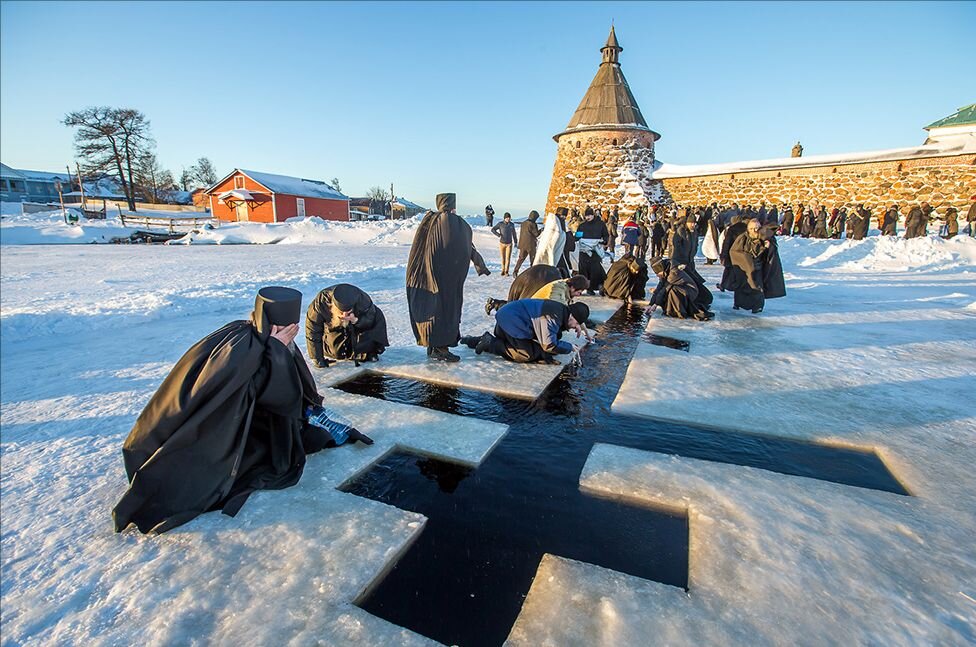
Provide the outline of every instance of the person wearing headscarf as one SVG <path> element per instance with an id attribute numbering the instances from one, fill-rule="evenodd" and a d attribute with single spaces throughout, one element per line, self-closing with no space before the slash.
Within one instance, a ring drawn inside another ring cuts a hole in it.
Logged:
<path id="1" fill-rule="evenodd" d="M 530 268 L 533 264 L 537 249 L 537 245 L 540 232 L 537 223 L 539 214 L 536 210 L 530 211 L 526 220 L 521 223 L 517 246 L 519 250 L 519 254 L 514 267 L 513 277 L 518 277 L 521 266 L 524 260 L 528 259 Z"/>
<path id="2" fill-rule="evenodd" d="M 623 300 L 627 303 L 644 298 L 648 277 L 647 263 L 637 258 L 629 252 L 612 263 L 609 270 L 601 292 L 606 297 Z"/>
<path id="3" fill-rule="evenodd" d="M 535 299 L 523 299 L 509 302 L 497 312 L 494 333 L 486 332 L 479 337 L 466 337 L 461 341 L 479 354 L 488 352 L 518 363 L 542 362 L 555 363 L 554 355 L 567 354 L 575 350 L 573 345 L 560 339 L 563 331 L 574 330 L 578 336 L 583 334 L 582 324 L 589 316 L 589 307 L 582 303 L 575 303 L 569 306 L 551 300 Z"/>
<path id="4" fill-rule="evenodd" d="M 667 258 L 658 257 L 651 260 L 651 268 L 659 281 L 649 299 L 650 303 L 644 311 L 649 317 L 660 308 L 664 316 L 682 319 L 693 318 L 702 321 L 707 321 L 714 318 L 714 313 L 701 306 L 698 300 L 698 284 L 685 272 L 683 267 L 675 265 Z"/>
<path id="5" fill-rule="evenodd" d="M 411 324 L 417 344 L 426 348 L 429 358 L 436 361 L 458 362 L 460 358 L 449 351 L 449 347 L 456 346 L 460 338 L 459 330 L 463 300 L 463 290 L 470 263 L 475 265 L 478 275 L 491 275 L 483 259 L 473 244 L 471 227 L 456 214 L 456 196 L 452 192 L 436 196 L 437 212 L 429 211 L 420 222 L 409 254 L 406 271 L 406 293 Z"/>
<path id="6" fill-rule="evenodd" d="M 142 533 L 163 533 L 187 522 L 205 512 L 218 509 L 234 517 L 252 492 L 263 489 L 283 489 L 300 481 L 307 455 L 336 444 L 328 431 L 308 423 L 305 411 L 323 402 L 305 360 L 294 343 L 301 314 L 301 293 L 291 288 L 272 286 L 259 289 L 250 319 L 231 322 L 197 342 L 180 358 L 147 404 L 123 444 L 122 455 L 130 486 L 111 513 L 117 533 L 134 523 Z M 371 445 L 372 441 L 357 433 L 348 437 Z"/>
<path id="7" fill-rule="evenodd" d="M 331 360 L 376 361 L 389 345 L 386 320 L 382 311 L 374 305 L 368 294 L 355 286 L 347 284 L 338 284 L 321 290 L 309 306 L 306 315 L 306 339 L 309 358 L 316 367 L 321 368 L 328 366 Z"/>

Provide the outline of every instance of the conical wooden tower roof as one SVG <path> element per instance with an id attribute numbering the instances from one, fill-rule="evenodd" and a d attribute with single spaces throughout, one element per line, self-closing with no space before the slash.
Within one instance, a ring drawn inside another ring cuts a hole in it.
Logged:
<path id="1" fill-rule="evenodd" d="M 577 132 L 581 130 L 618 129 L 633 129 L 653 132 L 656 141 L 660 136 L 649 128 L 622 72 L 619 61 L 619 54 L 623 49 L 618 43 L 613 26 L 611 28 L 607 42 L 601 49 L 603 60 L 585 95 L 576 110 L 565 131 L 556 135 L 554 139 L 569 132 Z"/>

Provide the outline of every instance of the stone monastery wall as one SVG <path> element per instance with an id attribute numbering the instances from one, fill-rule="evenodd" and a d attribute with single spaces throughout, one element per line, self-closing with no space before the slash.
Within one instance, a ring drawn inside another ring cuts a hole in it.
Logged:
<path id="1" fill-rule="evenodd" d="M 862 202 L 871 209 L 897 202 L 902 208 L 925 200 L 936 207 L 954 205 L 964 213 L 970 203 L 970 197 L 976 193 L 976 154 L 958 156 L 919 158 L 908 160 L 850 164 L 661 179 L 667 194 L 664 199 L 687 205 L 713 203 L 728 204 L 733 202 L 757 205 L 762 201 L 778 204 L 809 203 L 816 200 L 828 207 L 852 206 Z"/>
<path id="2" fill-rule="evenodd" d="M 654 163 L 654 135 L 649 132 L 630 129 L 610 130 L 601 129 L 560 135 L 545 212 L 553 213 L 557 207 L 578 208 L 581 213 L 586 206 L 607 209 L 617 205 L 621 211 L 632 212 L 639 206 L 662 200 L 660 184 L 650 178 Z"/>

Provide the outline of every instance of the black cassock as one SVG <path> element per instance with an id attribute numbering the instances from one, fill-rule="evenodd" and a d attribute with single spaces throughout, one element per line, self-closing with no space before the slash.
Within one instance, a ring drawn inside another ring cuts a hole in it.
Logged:
<path id="1" fill-rule="evenodd" d="M 372 301 L 368 294 L 357 287 L 347 284 L 339 284 L 322 290 L 310 304 L 306 317 L 306 340 L 310 359 L 320 362 L 325 358 L 343 359 L 360 358 L 383 353 L 389 344 L 385 315 Z M 357 318 L 357 323 L 344 325 L 340 314 L 351 310 Z"/>
<path id="2" fill-rule="evenodd" d="M 603 294 L 608 297 L 616 299 L 625 299 L 639 300 L 644 298 L 648 276 L 647 264 L 629 253 L 612 263 L 603 285 Z"/>
<path id="3" fill-rule="evenodd" d="M 769 240 L 770 245 L 767 249 L 762 238 L 754 239 L 749 237 L 747 232 L 737 238 L 730 251 L 732 266 L 731 278 L 727 289 L 734 290 L 734 307 L 753 310 L 764 308 L 765 298 L 778 298 L 786 295 L 785 282 L 777 244 L 774 238 Z"/>
<path id="4" fill-rule="evenodd" d="M 460 338 L 459 327 L 463 302 L 463 289 L 470 263 L 474 264 L 480 275 L 489 273 L 481 256 L 472 244 L 472 230 L 464 220 L 455 214 L 440 212 L 428 212 L 419 225 L 410 251 L 406 272 L 406 292 L 412 328 L 418 345 L 430 348 L 456 346 Z"/>
<path id="5" fill-rule="evenodd" d="M 513 281 L 508 292 L 508 301 L 531 298 L 538 290 L 552 282 L 563 278 L 561 271 L 557 268 L 549 265 L 536 264 L 520 274 Z"/>
<path id="6" fill-rule="evenodd" d="M 649 298 L 651 304 L 661 307 L 665 316 L 683 319 L 696 317 L 700 318 L 704 310 L 698 303 L 698 286 L 692 277 L 675 266 L 671 266 L 665 278 L 659 279 L 659 283 Z"/>
<path id="7" fill-rule="evenodd" d="M 194 345 L 179 360 L 140 415 L 123 446 L 123 458 L 130 485 L 112 512 L 117 532 L 134 523 L 142 533 L 168 531 L 209 510 L 221 509 L 233 517 L 254 490 L 286 488 L 299 482 L 308 453 L 320 450 L 331 440 L 324 431 L 308 425 L 304 420 L 303 407 L 323 401 L 302 355 L 270 337 L 270 325 L 244 320 L 230 323 Z"/>

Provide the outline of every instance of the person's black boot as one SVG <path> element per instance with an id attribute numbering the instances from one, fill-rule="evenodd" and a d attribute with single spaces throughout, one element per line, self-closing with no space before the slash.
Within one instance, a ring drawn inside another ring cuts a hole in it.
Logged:
<path id="1" fill-rule="evenodd" d="M 462 336 L 460 339 L 460 343 L 464 345 L 473 350 L 475 349 L 481 337 L 469 336 Z"/>
<path id="2" fill-rule="evenodd" d="M 475 352 L 479 355 L 489 350 L 494 339 L 493 335 L 489 332 L 485 332 L 478 341 L 475 348 Z"/>
<path id="3" fill-rule="evenodd" d="M 436 361 L 443 361 L 451 363 L 458 362 L 460 361 L 460 357 L 451 353 L 448 347 L 436 347 L 431 350 L 430 359 Z"/>

